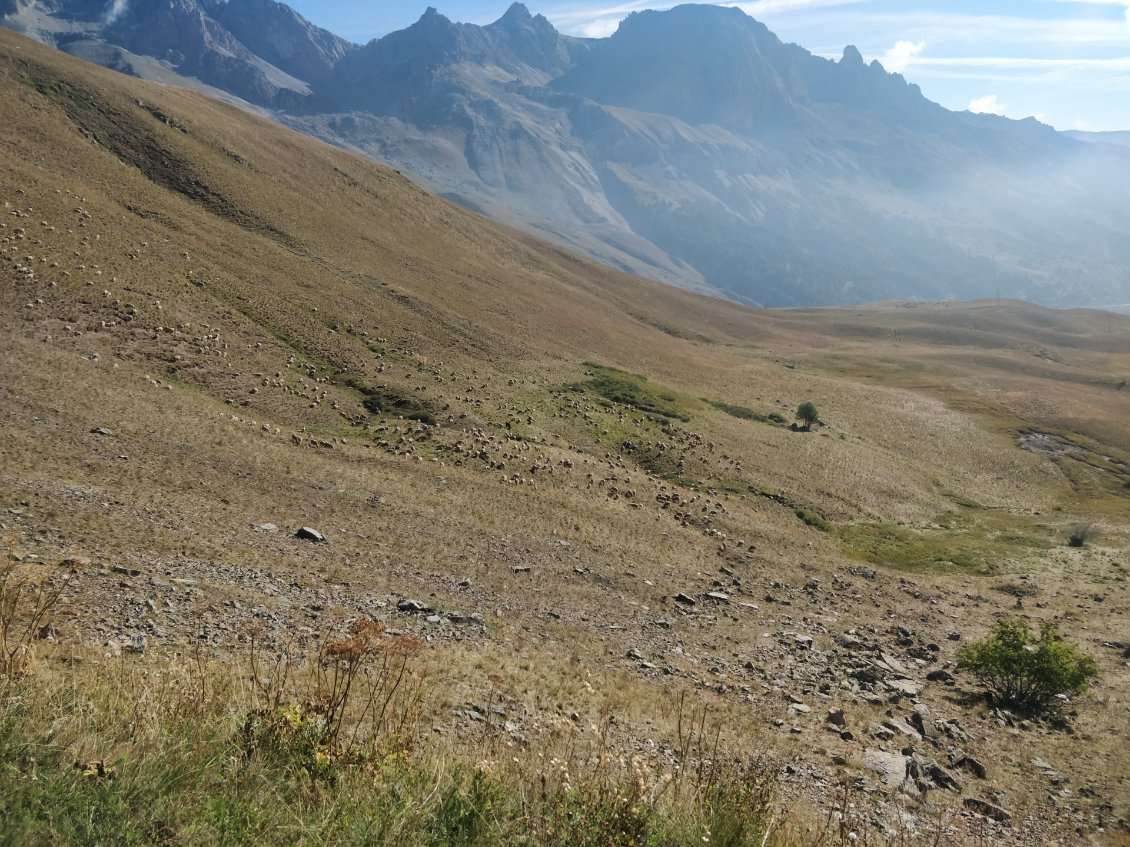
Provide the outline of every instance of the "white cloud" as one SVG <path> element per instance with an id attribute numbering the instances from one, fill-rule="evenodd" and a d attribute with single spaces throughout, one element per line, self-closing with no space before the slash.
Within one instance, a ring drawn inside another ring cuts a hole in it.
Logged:
<path id="1" fill-rule="evenodd" d="M 902 73 L 922 52 L 926 46 L 926 41 L 913 42 L 906 40 L 900 40 L 883 55 L 881 63 L 886 70 L 895 73 Z"/>
<path id="2" fill-rule="evenodd" d="M 1005 111 L 1004 105 L 1000 103 L 996 95 L 990 95 L 973 99 L 969 104 L 968 111 L 978 114 L 1004 115 Z"/>
<path id="3" fill-rule="evenodd" d="M 1130 56 L 1105 59 L 1065 58 L 1011 57 L 970 56 L 968 57 L 938 57 L 918 60 L 915 64 L 933 67 L 961 67 L 1011 69 L 1060 69 L 1102 71 L 1121 73 L 1130 72 Z"/>
<path id="4" fill-rule="evenodd" d="M 755 2 L 728 2 L 718 4 L 738 8 L 755 18 L 760 16 L 797 10 L 805 10 L 820 7 L 826 7 L 854 5 L 866 0 L 755 0 Z"/>
<path id="5" fill-rule="evenodd" d="M 126 10 L 128 4 L 128 0 L 114 0 L 107 12 L 103 20 L 104 25 L 109 25 L 115 22 Z"/>
<path id="6" fill-rule="evenodd" d="M 1125 46 L 1127 42 L 1126 28 L 1121 21 L 1089 18 L 1047 19 L 998 15 L 927 12 L 875 12 L 853 11 L 845 15 L 836 17 L 833 22 L 838 30 L 849 24 L 854 30 L 879 37 L 893 33 L 909 40 L 928 40 L 935 48 L 941 43 L 958 44 L 968 47 L 975 45 L 1054 45 Z"/>
<path id="7" fill-rule="evenodd" d="M 620 17 L 608 17 L 594 20 L 581 25 L 578 31 L 583 37 L 592 38 L 604 38 L 613 34 L 618 28 L 621 21 Z"/>

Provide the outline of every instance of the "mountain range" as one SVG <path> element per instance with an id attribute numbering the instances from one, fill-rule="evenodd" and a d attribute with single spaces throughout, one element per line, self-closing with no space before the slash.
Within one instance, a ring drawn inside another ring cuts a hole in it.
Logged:
<path id="1" fill-rule="evenodd" d="M 184 84 L 241 102 L 315 137 L 386 162 L 441 196 L 634 273 L 744 302 L 773 306 L 848 304 L 885 299 L 941 299 L 1008 296 L 1054 305 L 1102 305 L 1129 301 L 1130 151 L 1112 138 L 1071 137 L 1039 122 L 949 111 L 923 97 L 919 88 L 848 47 L 837 62 L 785 43 L 739 9 L 700 5 L 631 13 L 609 39 L 581 39 L 562 35 L 544 18 L 517 4 L 487 27 L 453 22 L 431 8 L 412 26 L 361 46 L 314 26 L 288 7 L 272 0 L 171 0 L 161 3 L 3 0 L 4 24 L 86 59 L 141 77 Z"/>

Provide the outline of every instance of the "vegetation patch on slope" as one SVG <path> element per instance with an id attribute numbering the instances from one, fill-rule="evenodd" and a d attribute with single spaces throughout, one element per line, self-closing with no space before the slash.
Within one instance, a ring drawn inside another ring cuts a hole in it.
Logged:
<path id="1" fill-rule="evenodd" d="M 386 386 L 371 388 L 365 386 L 355 380 L 349 379 L 346 384 L 363 395 L 362 404 L 366 410 L 375 415 L 389 414 L 431 425 L 437 424 L 436 411 L 432 404 L 411 395 Z"/>
<path id="2" fill-rule="evenodd" d="M 606 403 L 627 406 L 645 413 L 654 418 L 687 422 L 691 419 L 690 410 L 696 405 L 694 400 L 671 389 L 652 383 L 646 377 L 611 367 L 587 362 L 586 380 L 566 387 L 574 392 L 588 392 L 603 398 Z"/>
<path id="3" fill-rule="evenodd" d="M 708 405 L 735 418 L 778 426 L 787 426 L 787 421 L 783 416 L 775 412 L 763 414 L 743 406 L 723 402 L 703 399 Z"/>
<path id="4" fill-rule="evenodd" d="M 882 523 L 865 523 L 843 526 L 836 529 L 846 554 L 861 560 L 919 573 L 992 575 L 1007 571 L 1009 561 L 1023 560 L 1052 547 L 1053 533 L 1048 527 L 1026 518 L 1010 514 L 954 512 L 941 516 L 930 526 L 914 527 Z"/>
<path id="5" fill-rule="evenodd" d="M 1076 492 L 1088 497 L 1100 497 L 1110 495 L 1130 494 L 1130 462 L 1123 451 L 1104 445 L 1100 445 L 1082 436 L 1074 434 L 1063 435 L 1027 429 L 1018 433 L 1018 443 L 1025 450 L 1049 457 L 1057 466 Z"/>

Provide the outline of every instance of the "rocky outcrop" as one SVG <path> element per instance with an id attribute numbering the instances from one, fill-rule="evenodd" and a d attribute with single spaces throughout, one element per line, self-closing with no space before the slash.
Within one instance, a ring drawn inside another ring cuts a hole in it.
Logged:
<path id="1" fill-rule="evenodd" d="M 166 62 L 182 75 L 193 77 L 253 103 L 280 108 L 293 108 L 310 92 L 306 82 L 293 77 L 256 55 L 211 15 L 225 5 L 212 0 L 171 0 L 167 3 L 136 3 L 125 6 L 123 12 L 107 26 L 102 35 L 107 42 L 124 47 L 134 53 L 154 57 Z"/>
<path id="2" fill-rule="evenodd" d="M 316 27 L 288 6 L 273 0 L 230 0 L 215 9 L 214 17 L 246 47 L 256 55 L 289 74 L 314 85 L 324 80 L 334 66 L 357 46 L 325 30 Z"/>

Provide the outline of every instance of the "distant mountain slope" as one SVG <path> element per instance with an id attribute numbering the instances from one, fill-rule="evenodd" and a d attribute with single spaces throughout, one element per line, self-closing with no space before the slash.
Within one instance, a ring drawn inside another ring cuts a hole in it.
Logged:
<path id="1" fill-rule="evenodd" d="M 766 305 L 846 304 L 883 299 L 945 299 L 1005 295 L 1055 305 L 1093 305 L 1129 301 L 1130 154 L 1112 144 L 1084 144 L 1037 122 L 947 111 L 849 46 L 836 63 L 778 39 L 739 9 L 692 5 L 630 14 L 613 37 L 601 40 L 569 38 L 518 3 L 488 27 L 454 23 L 431 8 L 412 26 L 357 48 L 311 25 L 287 7 L 267 0 L 176 0 L 160 4 L 130 4 L 114 19 L 106 3 L 52 0 L 20 5 L 5 18 L 10 25 L 88 58 L 141 76 L 189 76 L 267 109 L 293 128 L 390 163 L 442 196 L 588 253 L 614 266 L 693 289 Z"/>
<path id="2" fill-rule="evenodd" d="M 157 59 L 165 69 L 228 92 L 253 104 L 278 109 L 296 108 L 311 92 L 310 85 L 319 81 L 355 46 L 310 24 L 290 8 L 272 0 L 168 0 L 164 2 L 101 2 L 97 0 L 11 0 L 5 23 L 10 27 L 72 53 L 141 76 L 155 76 L 160 73 L 120 52 Z"/>
<path id="3" fill-rule="evenodd" d="M 1130 147 L 1130 132 L 1097 132 L 1075 131 L 1066 131 L 1064 134 L 1076 140 L 1094 143 L 1104 143 Z"/>

